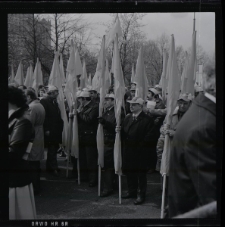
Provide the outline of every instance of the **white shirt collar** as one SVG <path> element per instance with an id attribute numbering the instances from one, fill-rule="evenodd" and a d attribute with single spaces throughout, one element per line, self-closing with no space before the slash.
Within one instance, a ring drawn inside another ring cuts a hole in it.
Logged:
<path id="1" fill-rule="evenodd" d="M 212 102 L 216 103 L 216 97 L 215 97 L 212 95 L 206 92 L 205 93 L 205 97 L 206 97 L 212 101 Z"/>

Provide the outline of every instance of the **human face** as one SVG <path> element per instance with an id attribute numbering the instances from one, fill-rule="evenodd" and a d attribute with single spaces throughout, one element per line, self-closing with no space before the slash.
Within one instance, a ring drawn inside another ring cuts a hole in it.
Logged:
<path id="1" fill-rule="evenodd" d="M 106 99 L 105 100 L 105 106 L 106 108 L 110 107 L 114 105 L 114 99 L 108 98 Z"/>
<path id="2" fill-rule="evenodd" d="M 91 99 L 92 100 L 93 100 L 97 98 L 97 93 L 93 91 L 91 91 L 89 92 Z"/>
<path id="3" fill-rule="evenodd" d="M 178 103 L 179 108 L 179 112 L 185 113 L 188 109 L 190 105 L 190 101 L 188 102 L 183 100 L 179 100 Z"/>
<path id="4" fill-rule="evenodd" d="M 136 103 L 130 103 L 130 108 L 131 112 L 135 114 L 139 112 L 142 108 L 142 106 L 140 104 Z"/>
<path id="5" fill-rule="evenodd" d="M 45 92 L 42 90 L 41 89 L 39 93 L 41 98 L 42 97 L 43 97 Z"/>
<path id="6" fill-rule="evenodd" d="M 56 91 L 51 91 L 53 92 L 49 95 L 54 99 L 57 99 L 57 97 L 59 94 L 58 90 L 54 90 Z"/>
<path id="7" fill-rule="evenodd" d="M 129 93 L 131 93 L 132 98 L 135 97 L 135 92 L 137 91 L 133 90 Z"/>
<path id="8" fill-rule="evenodd" d="M 147 99 L 150 101 L 154 100 L 153 99 L 153 93 L 150 91 L 148 91 Z"/>

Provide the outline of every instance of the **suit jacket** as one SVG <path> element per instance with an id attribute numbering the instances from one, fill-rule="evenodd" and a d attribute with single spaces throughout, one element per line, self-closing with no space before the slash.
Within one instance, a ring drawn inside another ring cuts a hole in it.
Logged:
<path id="1" fill-rule="evenodd" d="M 138 115 L 137 120 L 133 121 L 132 114 L 128 114 L 125 118 L 122 124 L 121 132 L 122 146 L 122 158 L 123 172 L 126 172 L 126 170 L 139 170 L 141 169 L 146 170 L 149 163 L 149 159 L 151 155 L 153 142 L 152 137 L 153 120 L 147 115 L 143 111 Z"/>
<path id="2" fill-rule="evenodd" d="M 10 116 L 8 124 L 9 128 L 8 132 L 9 138 L 9 187 L 22 187 L 31 184 L 31 179 L 29 166 L 29 162 L 23 158 L 26 152 L 29 142 L 32 142 L 34 137 L 34 133 L 32 125 L 27 115 L 28 105 L 17 110 Z"/>
<path id="3" fill-rule="evenodd" d="M 214 103 L 202 94 L 199 94 L 190 107 L 179 122 L 172 142 L 170 163 L 169 180 L 169 216 L 172 217 L 186 212 L 216 200 L 216 120 L 216 104 Z"/>
<path id="4" fill-rule="evenodd" d="M 38 161 L 43 159 L 44 157 L 44 133 L 43 126 L 45 118 L 45 110 L 43 106 L 44 105 L 41 105 L 39 100 L 33 100 L 29 105 L 30 115 L 30 119 L 33 125 L 35 132 L 35 137 L 33 143 L 32 149 L 29 156 L 29 160 L 32 161 Z"/>
<path id="5" fill-rule="evenodd" d="M 63 127 L 64 123 L 61 117 L 61 113 L 57 103 L 55 104 L 54 104 L 52 99 L 48 96 L 41 99 L 40 102 L 43 106 L 45 110 L 45 115 L 44 128 L 44 132 L 49 131 L 50 133 L 50 135 L 49 136 L 45 136 L 45 141 L 59 144 L 57 143 L 62 143 L 62 135 Z"/>

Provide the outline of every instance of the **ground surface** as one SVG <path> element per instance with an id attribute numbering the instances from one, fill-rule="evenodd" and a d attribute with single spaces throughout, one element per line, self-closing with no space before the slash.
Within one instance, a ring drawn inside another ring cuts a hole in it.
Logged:
<path id="1" fill-rule="evenodd" d="M 158 173 L 148 174 L 148 185 L 145 203 L 136 207 L 133 203 L 134 199 L 122 199 L 122 204 L 119 204 L 118 195 L 118 189 L 111 196 L 103 198 L 98 196 L 98 190 L 97 186 L 93 188 L 88 187 L 88 182 L 81 182 L 80 186 L 75 180 L 66 178 L 66 163 L 65 158 L 58 157 L 58 165 L 61 170 L 59 178 L 50 175 L 49 173 L 45 172 L 45 159 L 41 163 L 41 190 L 40 195 L 35 196 L 35 199 L 38 219 L 46 220 L 47 219 L 125 219 L 145 219 L 160 218 L 161 194 L 160 174 Z M 125 175 L 122 178 L 122 192 L 126 191 L 127 187 Z M 71 173 L 72 165 L 70 165 L 69 176 Z"/>

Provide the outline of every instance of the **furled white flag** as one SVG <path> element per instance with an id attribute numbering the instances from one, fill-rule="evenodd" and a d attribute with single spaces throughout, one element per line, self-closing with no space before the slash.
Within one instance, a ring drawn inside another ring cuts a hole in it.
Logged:
<path id="1" fill-rule="evenodd" d="M 22 61 L 20 61 L 17 71 L 16 75 L 14 79 L 15 83 L 19 85 L 24 85 L 24 77 L 23 73 L 24 75 L 23 70 L 23 66 Z"/>
<path id="2" fill-rule="evenodd" d="M 37 60 L 34 71 L 33 76 L 34 80 L 32 86 L 35 90 L 36 91 L 36 95 L 38 95 L 38 87 L 39 85 L 43 85 L 43 78 L 40 65 L 39 63 L 39 59 L 37 57 Z"/>
<path id="3" fill-rule="evenodd" d="M 144 61 L 143 52 L 143 47 L 141 46 L 138 57 L 136 67 L 136 74 L 135 78 L 136 86 L 136 91 L 135 96 L 138 97 L 142 98 L 143 100 L 147 100 L 146 99 L 148 92 L 148 84 L 146 76 Z"/>
<path id="4" fill-rule="evenodd" d="M 83 61 L 83 67 L 82 74 L 80 78 L 80 88 L 82 89 L 87 87 L 88 85 L 88 81 L 86 67 L 86 63 L 84 59 Z"/>
<path id="5" fill-rule="evenodd" d="M 122 35 L 122 31 L 119 18 L 118 15 L 118 13 L 115 20 L 115 22 L 111 28 L 110 29 L 106 36 L 105 48 L 107 49 L 109 46 L 114 40 L 116 34 L 119 36 L 117 37 L 121 37 Z"/>
<path id="6" fill-rule="evenodd" d="M 55 51 L 55 55 L 53 64 L 51 72 L 49 79 L 49 85 L 53 85 L 57 87 L 59 92 L 59 94 L 57 98 L 57 100 L 61 114 L 61 117 L 64 123 L 63 134 L 62 139 L 62 143 L 65 147 L 66 146 L 68 127 L 68 121 L 65 108 L 64 98 L 61 80 L 60 70 L 59 61 L 59 53 Z"/>
<path id="7" fill-rule="evenodd" d="M 33 68 L 31 64 L 30 65 L 29 67 L 28 65 L 27 72 L 24 84 L 27 88 L 29 87 L 33 87 L 32 86 L 34 80 L 33 75 Z"/>

